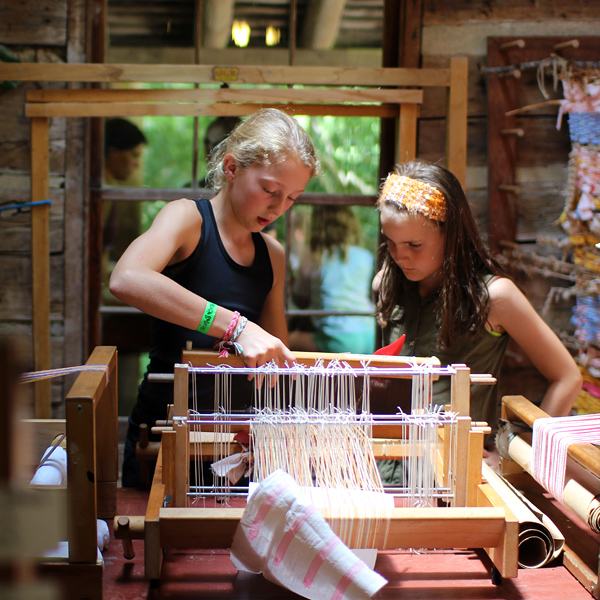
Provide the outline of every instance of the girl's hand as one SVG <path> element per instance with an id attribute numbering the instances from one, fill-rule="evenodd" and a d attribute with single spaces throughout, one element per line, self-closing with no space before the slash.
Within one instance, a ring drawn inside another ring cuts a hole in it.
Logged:
<path id="1" fill-rule="evenodd" d="M 272 361 L 278 366 L 284 366 L 286 362 L 291 365 L 297 360 L 292 353 L 280 339 L 270 334 L 253 322 L 248 321 L 237 341 L 242 346 L 242 357 L 246 365 L 251 368 L 262 366 Z M 263 377 L 260 377 L 256 385 L 261 386 Z M 254 376 L 249 374 L 248 379 L 252 380 Z M 275 378 L 272 378 L 271 384 L 274 385 Z"/>

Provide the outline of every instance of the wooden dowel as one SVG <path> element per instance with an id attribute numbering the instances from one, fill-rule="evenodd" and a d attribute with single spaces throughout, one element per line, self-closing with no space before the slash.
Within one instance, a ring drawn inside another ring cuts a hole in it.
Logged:
<path id="1" fill-rule="evenodd" d="M 522 73 L 520 69 L 516 68 L 509 71 L 498 73 L 498 77 L 501 78 L 511 78 L 519 79 L 522 77 Z"/>
<path id="2" fill-rule="evenodd" d="M 498 190 L 502 192 L 506 192 L 515 194 L 516 195 L 520 194 L 520 188 L 518 185 L 510 184 L 502 184 L 498 186 Z"/>
<path id="3" fill-rule="evenodd" d="M 510 129 L 504 129 L 500 130 L 499 134 L 502 136 L 513 136 L 521 138 L 524 137 L 524 130 L 521 128 L 514 128 Z"/>
<path id="4" fill-rule="evenodd" d="M 561 49 L 570 47 L 575 48 L 579 48 L 580 44 L 578 39 L 574 39 L 556 44 L 553 46 L 553 50 L 559 50 Z"/>
<path id="5" fill-rule="evenodd" d="M 122 537 L 123 554 L 124 558 L 128 560 L 132 560 L 135 556 L 132 539 L 128 537 Z M 130 521 L 127 516 L 122 516 L 115 520 L 116 526 L 123 536 L 129 529 Z"/>
<path id="6" fill-rule="evenodd" d="M 526 45 L 525 40 L 521 39 L 516 39 L 518 40 L 514 40 L 501 44 L 499 47 L 500 50 L 503 51 L 513 48 L 524 48 Z"/>

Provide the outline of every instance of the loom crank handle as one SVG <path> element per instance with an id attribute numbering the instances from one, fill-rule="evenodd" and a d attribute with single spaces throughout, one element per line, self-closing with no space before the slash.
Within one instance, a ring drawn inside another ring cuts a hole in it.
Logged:
<path id="1" fill-rule="evenodd" d="M 135 552 L 133 546 L 133 539 L 145 539 L 145 516 L 116 516 L 113 523 L 113 527 L 115 539 L 122 540 L 124 558 L 131 561 L 135 556 Z"/>

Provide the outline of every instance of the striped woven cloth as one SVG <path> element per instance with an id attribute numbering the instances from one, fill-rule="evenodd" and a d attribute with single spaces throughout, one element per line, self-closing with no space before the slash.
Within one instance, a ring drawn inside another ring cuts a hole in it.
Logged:
<path id="1" fill-rule="evenodd" d="M 371 569 L 348 548 L 333 531 L 315 507 L 303 497 L 302 490 L 292 477 L 279 469 L 267 477 L 255 490 L 249 498 L 243 517 L 237 529 L 231 549 L 231 558 L 236 568 L 254 573 L 261 573 L 268 579 L 306 598 L 317 600 L 362 600 L 370 598 L 386 584 L 387 580 Z"/>

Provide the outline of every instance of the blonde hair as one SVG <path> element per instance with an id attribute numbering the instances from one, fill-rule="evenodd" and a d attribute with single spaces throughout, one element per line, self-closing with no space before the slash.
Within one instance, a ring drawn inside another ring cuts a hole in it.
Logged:
<path id="1" fill-rule="evenodd" d="M 223 166 L 223 159 L 226 154 L 232 154 L 241 169 L 246 169 L 255 164 L 271 165 L 283 160 L 291 154 L 296 156 L 311 170 L 311 177 L 318 175 L 320 167 L 313 144 L 308 135 L 295 119 L 277 109 L 260 109 L 238 125 L 212 152 L 208 166 L 207 179 L 212 188 L 220 191 L 227 181 Z"/>

